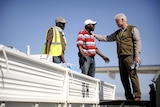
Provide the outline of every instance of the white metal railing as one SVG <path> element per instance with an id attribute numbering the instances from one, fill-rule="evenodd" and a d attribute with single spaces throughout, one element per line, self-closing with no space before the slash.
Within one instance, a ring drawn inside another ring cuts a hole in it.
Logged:
<path id="1" fill-rule="evenodd" d="M 101 80 L 95 79 L 86 75 L 83 75 L 79 73 L 75 73 L 75 71 L 70 71 L 69 74 L 69 80 L 68 95 L 68 102 L 71 103 L 99 103 L 99 81 Z"/>
<path id="2" fill-rule="evenodd" d="M 67 68 L 64 67 L 58 64 L 53 63 L 48 61 L 36 58 L 32 56 L 4 46 L 0 44 L 0 101 L 15 102 L 38 102 L 55 103 L 59 104 L 70 105 L 71 103 L 78 104 L 94 104 L 98 105 L 100 99 L 114 99 L 115 93 L 115 86 L 107 83 L 103 83 L 98 79 L 93 78 L 74 71 L 74 70 Z M 102 95 L 98 93 L 103 93 L 103 97 L 98 95 Z"/>
<path id="3" fill-rule="evenodd" d="M 65 89 L 66 84 L 64 84 L 67 73 L 67 71 L 63 68 L 53 63 L 42 61 L 29 56 L 23 53 L 19 52 L 15 50 L 4 47 L 1 47 L 0 54 L 0 64 L 1 70 L 0 77 L 4 79 L 0 79 L 0 81 L 2 84 L 0 87 L 0 101 L 15 101 L 36 102 L 55 102 L 64 103 L 66 102 L 66 98 Z M 4 56 L 4 52 L 5 50 L 5 54 Z M 7 69 L 8 67 L 9 71 Z"/>
<path id="4" fill-rule="evenodd" d="M 111 100 L 115 99 L 115 89 L 116 89 L 115 85 L 110 84 L 103 81 L 101 81 L 99 86 L 100 86 L 99 92 L 100 90 L 99 94 L 100 92 L 100 98 L 98 99 L 103 100 Z"/>

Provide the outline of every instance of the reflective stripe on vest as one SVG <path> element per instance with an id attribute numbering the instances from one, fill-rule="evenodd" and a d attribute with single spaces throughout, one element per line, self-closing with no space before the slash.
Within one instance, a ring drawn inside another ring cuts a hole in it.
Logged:
<path id="1" fill-rule="evenodd" d="M 56 27 L 51 27 L 53 28 L 53 34 L 52 43 L 50 47 L 49 54 L 49 55 L 54 56 L 61 56 L 62 54 L 62 50 L 61 39 L 60 35 L 61 36 L 58 30 L 59 29 L 54 28 Z M 42 52 L 44 54 L 46 54 L 46 50 L 45 52 L 46 48 L 46 44 L 45 42 Z"/>

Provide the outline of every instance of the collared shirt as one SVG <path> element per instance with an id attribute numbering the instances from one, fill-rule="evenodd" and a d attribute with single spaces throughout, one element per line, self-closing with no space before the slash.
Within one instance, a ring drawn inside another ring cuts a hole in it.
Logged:
<path id="1" fill-rule="evenodd" d="M 63 31 L 60 27 L 56 26 L 55 26 L 62 35 L 64 41 L 63 42 L 64 47 L 63 45 L 63 51 L 67 50 L 66 49 L 66 46 L 67 42 L 65 36 L 64 29 Z"/>
<path id="2" fill-rule="evenodd" d="M 62 35 L 64 35 L 64 31 L 60 28 L 61 27 L 55 26 L 58 30 L 58 31 L 62 33 Z"/>
<path id="3" fill-rule="evenodd" d="M 84 53 L 89 56 L 95 56 L 96 54 L 96 46 L 94 38 L 94 36 L 89 34 L 86 29 L 84 29 L 78 33 L 77 44 L 77 46 L 82 46 L 83 50 Z"/>
<path id="4" fill-rule="evenodd" d="M 56 26 L 55 27 L 59 30 L 57 31 L 61 32 L 64 39 L 65 40 L 66 40 L 64 30 L 63 31 L 60 27 Z"/>
<path id="5" fill-rule="evenodd" d="M 134 55 L 136 56 L 140 56 L 141 51 L 142 47 L 140 35 L 139 30 L 135 27 L 133 28 L 131 33 L 132 33 L 134 45 L 134 51 L 135 49 L 134 53 L 135 51 Z M 116 32 L 115 32 L 112 34 L 107 36 L 99 35 L 95 35 L 96 38 L 100 41 L 116 41 Z M 126 30 L 124 29 L 122 29 L 122 32 Z"/>

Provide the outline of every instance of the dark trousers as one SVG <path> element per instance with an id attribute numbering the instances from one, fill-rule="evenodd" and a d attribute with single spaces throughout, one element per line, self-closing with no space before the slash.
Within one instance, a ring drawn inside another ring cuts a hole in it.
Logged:
<path id="1" fill-rule="evenodd" d="M 139 98 L 141 97 L 141 93 L 140 88 L 139 81 L 138 77 L 137 72 L 136 70 L 131 70 L 131 67 L 130 67 L 133 63 L 133 56 L 129 56 L 123 55 L 119 57 L 119 66 L 121 81 L 123 85 L 125 92 L 125 96 L 127 100 L 129 99 L 133 99 L 135 96 L 135 98 Z M 132 90 L 131 88 L 132 85 Z"/>
<path id="2" fill-rule="evenodd" d="M 61 63 L 61 56 L 53 56 L 52 59 L 53 57 L 53 62 L 56 63 Z"/>

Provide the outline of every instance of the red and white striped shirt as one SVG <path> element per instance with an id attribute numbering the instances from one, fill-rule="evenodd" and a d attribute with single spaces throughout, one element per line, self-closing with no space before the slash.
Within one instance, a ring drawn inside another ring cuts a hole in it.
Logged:
<path id="1" fill-rule="evenodd" d="M 83 50 L 84 53 L 89 56 L 95 56 L 96 54 L 96 42 L 95 44 L 94 36 L 90 35 L 86 29 L 84 29 L 78 33 L 77 44 L 77 46 L 82 46 Z"/>

